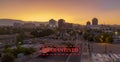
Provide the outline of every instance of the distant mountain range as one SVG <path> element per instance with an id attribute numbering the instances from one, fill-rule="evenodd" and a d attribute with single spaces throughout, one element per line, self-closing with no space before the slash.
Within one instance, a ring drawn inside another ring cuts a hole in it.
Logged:
<path id="1" fill-rule="evenodd" d="M 20 24 L 27 23 L 33 23 L 37 25 L 42 24 L 47 24 L 49 22 L 32 22 L 28 21 L 30 22 L 26 22 L 22 20 L 9 19 L 0 19 L 0 26 L 13 26 L 14 23 L 22 23 Z"/>

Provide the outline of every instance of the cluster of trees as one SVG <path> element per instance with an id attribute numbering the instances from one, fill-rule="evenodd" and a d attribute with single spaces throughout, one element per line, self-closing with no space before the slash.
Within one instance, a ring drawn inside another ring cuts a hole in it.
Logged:
<path id="1" fill-rule="evenodd" d="M 23 44 L 23 41 L 25 38 L 26 37 L 24 32 L 17 34 L 16 38 L 17 40 L 17 44 Z"/>
<path id="2" fill-rule="evenodd" d="M 19 28 L 15 28 L 5 27 L 0 27 L 0 35 L 10 34 L 14 34 L 24 32 L 24 30 Z"/>
<path id="3" fill-rule="evenodd" d="M 0 27 L 0 35 L 9 34 L 10 34 L 10 30 L 9 30 L 5 28 Z"/>
<path id="4" fill-rule="evenodd" d="M 94 32 L 90 30 L 86 30 L 85 32 L 84 30 L 83 37 L 84 39 L 90 41 L 104 43 L 112 43 L 113 41 L 113 36 L 112 38 L 113 34 L 112 33 L 108 33 L 100 31 L 99 31 L 95 34 Z"/>
<path id="5" fill-rule="evenodd" d="M 12 49 L 8 46 L 5 47 L 3 53 L 12 53 L 16 58 L 18 54 L 23 53 L 24 55 L 28 55 L 33 53 L 35 51 L 34 48 L 29 47 L 29 48 L 22 47 L 21 45 L 18 45 L 16 48 Z"/>
<path id="6" fill-rule="evenodd" d="M 4 54 L 5 55 L 1 58 L 1 62 L 15 62 L 15 58 L 13 54 L 9 53 L 8 53 Z"/>
<path id="7" fill-rule="evenodd" d="M 33 53 L 34 52 L 36 51 L 32 48 L 26 48 L 19 46 L 21 45 L 16 46 L 18 47 L 14 49 L 11 49 L 9 45 L 6 45 L 3 52 L 4 53 L 1 59 L 2 62 L 15 62 L 15 58 L 17 58 L 18 54 L 23 53 L 21 54 L 28 55 L 29 55 Z"/>
<path id="8" fill-rule="evenodd" d="M 48 36 L 55 33 L 55 30 L 47 29 L 43 29 L 41 30 L 35 30 L 31 32 L 31 36 L 32 35 L 35 37 L 41 37 Z"/>
<path id="9" fill-rule="evenodd" d="M 83 33 L 78 30 L 71 29 L 67 29 L 63 31 L 67 33 L 71 36 L 76 36 L 76 34 L 82 35 L 81 34 Z"/>
<path id="10" fill-rule="evenodd" d="M 68 42 L 63 42 L 62 45 L 64 45 L 68 47 L 71 47 L 76 46 L 72 43 Z"/>
<path id="11" fill-rule="evenodd" d="M 114 35 L 107 33 L 103 33 L 105 32 L 101 33 L 100 35 L 96 36 L 96 41 L 99 41 L 101 43 L 112 43 L 113 41 L 113 37 L 112 36 Z"/>
<path id="12" fill-rule="evenodd" d="M 120 35 L 120 30 L 118 30 L 118 35 Z"/>

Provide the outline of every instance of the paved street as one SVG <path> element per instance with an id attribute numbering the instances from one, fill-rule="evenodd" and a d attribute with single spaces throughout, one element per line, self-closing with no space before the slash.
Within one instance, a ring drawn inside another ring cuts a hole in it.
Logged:
<path id="1" fill-rule="evenodd" d="M 62 55 L 64 56 L 60 55 L 61 56 L 57 55 L 55 56 L 41 57 L 36 57 L 26 61 L 27 62 L 80 62 L 81 60 L 81 51 L 77 52 L 79 53 L 74 53 L 79 55 L 73 55 L 75 54 L 69 55 Z M 81 50 L 81 49 L 80 48 L 80 50 Z"/>
<path id="2" fill-rule="evenodd" d="M 67 61 L 70 62 L 80 62 L 81 60 L 81 56 L 79 55 L 77 56 L 71 56 L 69 60 Z"/>
<path id="3" fill-rule="evenodd" d="M 101 43 L 92 43 L 90 44 L 91 52 L 94 53 L 113 53 L 120 54 L 120 44 L 113 44 Z"/>
<path id="4" fill-rule="evenodd" d="M 77 54 L 80 54 L 80 55 L 70 55 L 70 56 L 66 56 L 65 54 L 64 56 L 58 56 L 57 54 L 56 56 L 48 56 L 48 57 L 41 58 L 41 57 L 36 57 L 36 58 L 33 58 L 25 62 L 81 62 L 81 50 L 82 50 L 82 47 L 79 40 L 78 40 L 75 42 L 76 43 L 76 45 L 79 45 L 80 46 L 80 49 L 79 52 Z M 56 40 L 57 42 L 54 42 L 54 43 L 58 43 L 58 41 Z M 52 42 L 53 42 L 53 41 Z"/>
<path id="5" fill-rule="evenodd" d="M 47 57 L 43 57 L 45 58 L 38 57 L 31 59 L 25 62 L 65 62 L 65 60 L 66 60 L 68 56 L 49 56 Z"/>

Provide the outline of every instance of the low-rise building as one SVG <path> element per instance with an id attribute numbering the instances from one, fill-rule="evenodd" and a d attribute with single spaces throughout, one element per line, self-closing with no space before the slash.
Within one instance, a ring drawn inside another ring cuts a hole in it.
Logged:
<path id="1" fill-rule="evenodd" d="M 3 45 L 7 45 L 5 44 L 9 45 L 12 45 L 16 43 L 16 35 L 0 35 L 0 44 Z"/>
<path id="2" fill-rule="evenodd" d="M 22 28 L 36 28 L 36 25 L 33 23 L 24 23 L 22 26 Z"/>

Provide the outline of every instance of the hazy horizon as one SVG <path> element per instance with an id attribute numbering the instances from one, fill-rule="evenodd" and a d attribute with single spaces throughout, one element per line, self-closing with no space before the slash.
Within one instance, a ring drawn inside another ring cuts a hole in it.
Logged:
<path id="1" fill-rule="evenodd" d="M 66 21 L 67 22 L 81 24 L 85 25 L 87 21 L 91 21 L 94 17 L 98 18 L 99 22 L 99 24 L 111 24 L 111 25 L 115 24 L 120 25 L 120 0 L 0 0 L 0 20 L 1 18 L 14 19 L 28 21 L 32 21 L 45 22 L 49 21 L 51 19 L 55 19 L 57 21 L 59 19 L 65 19 Z"/>

